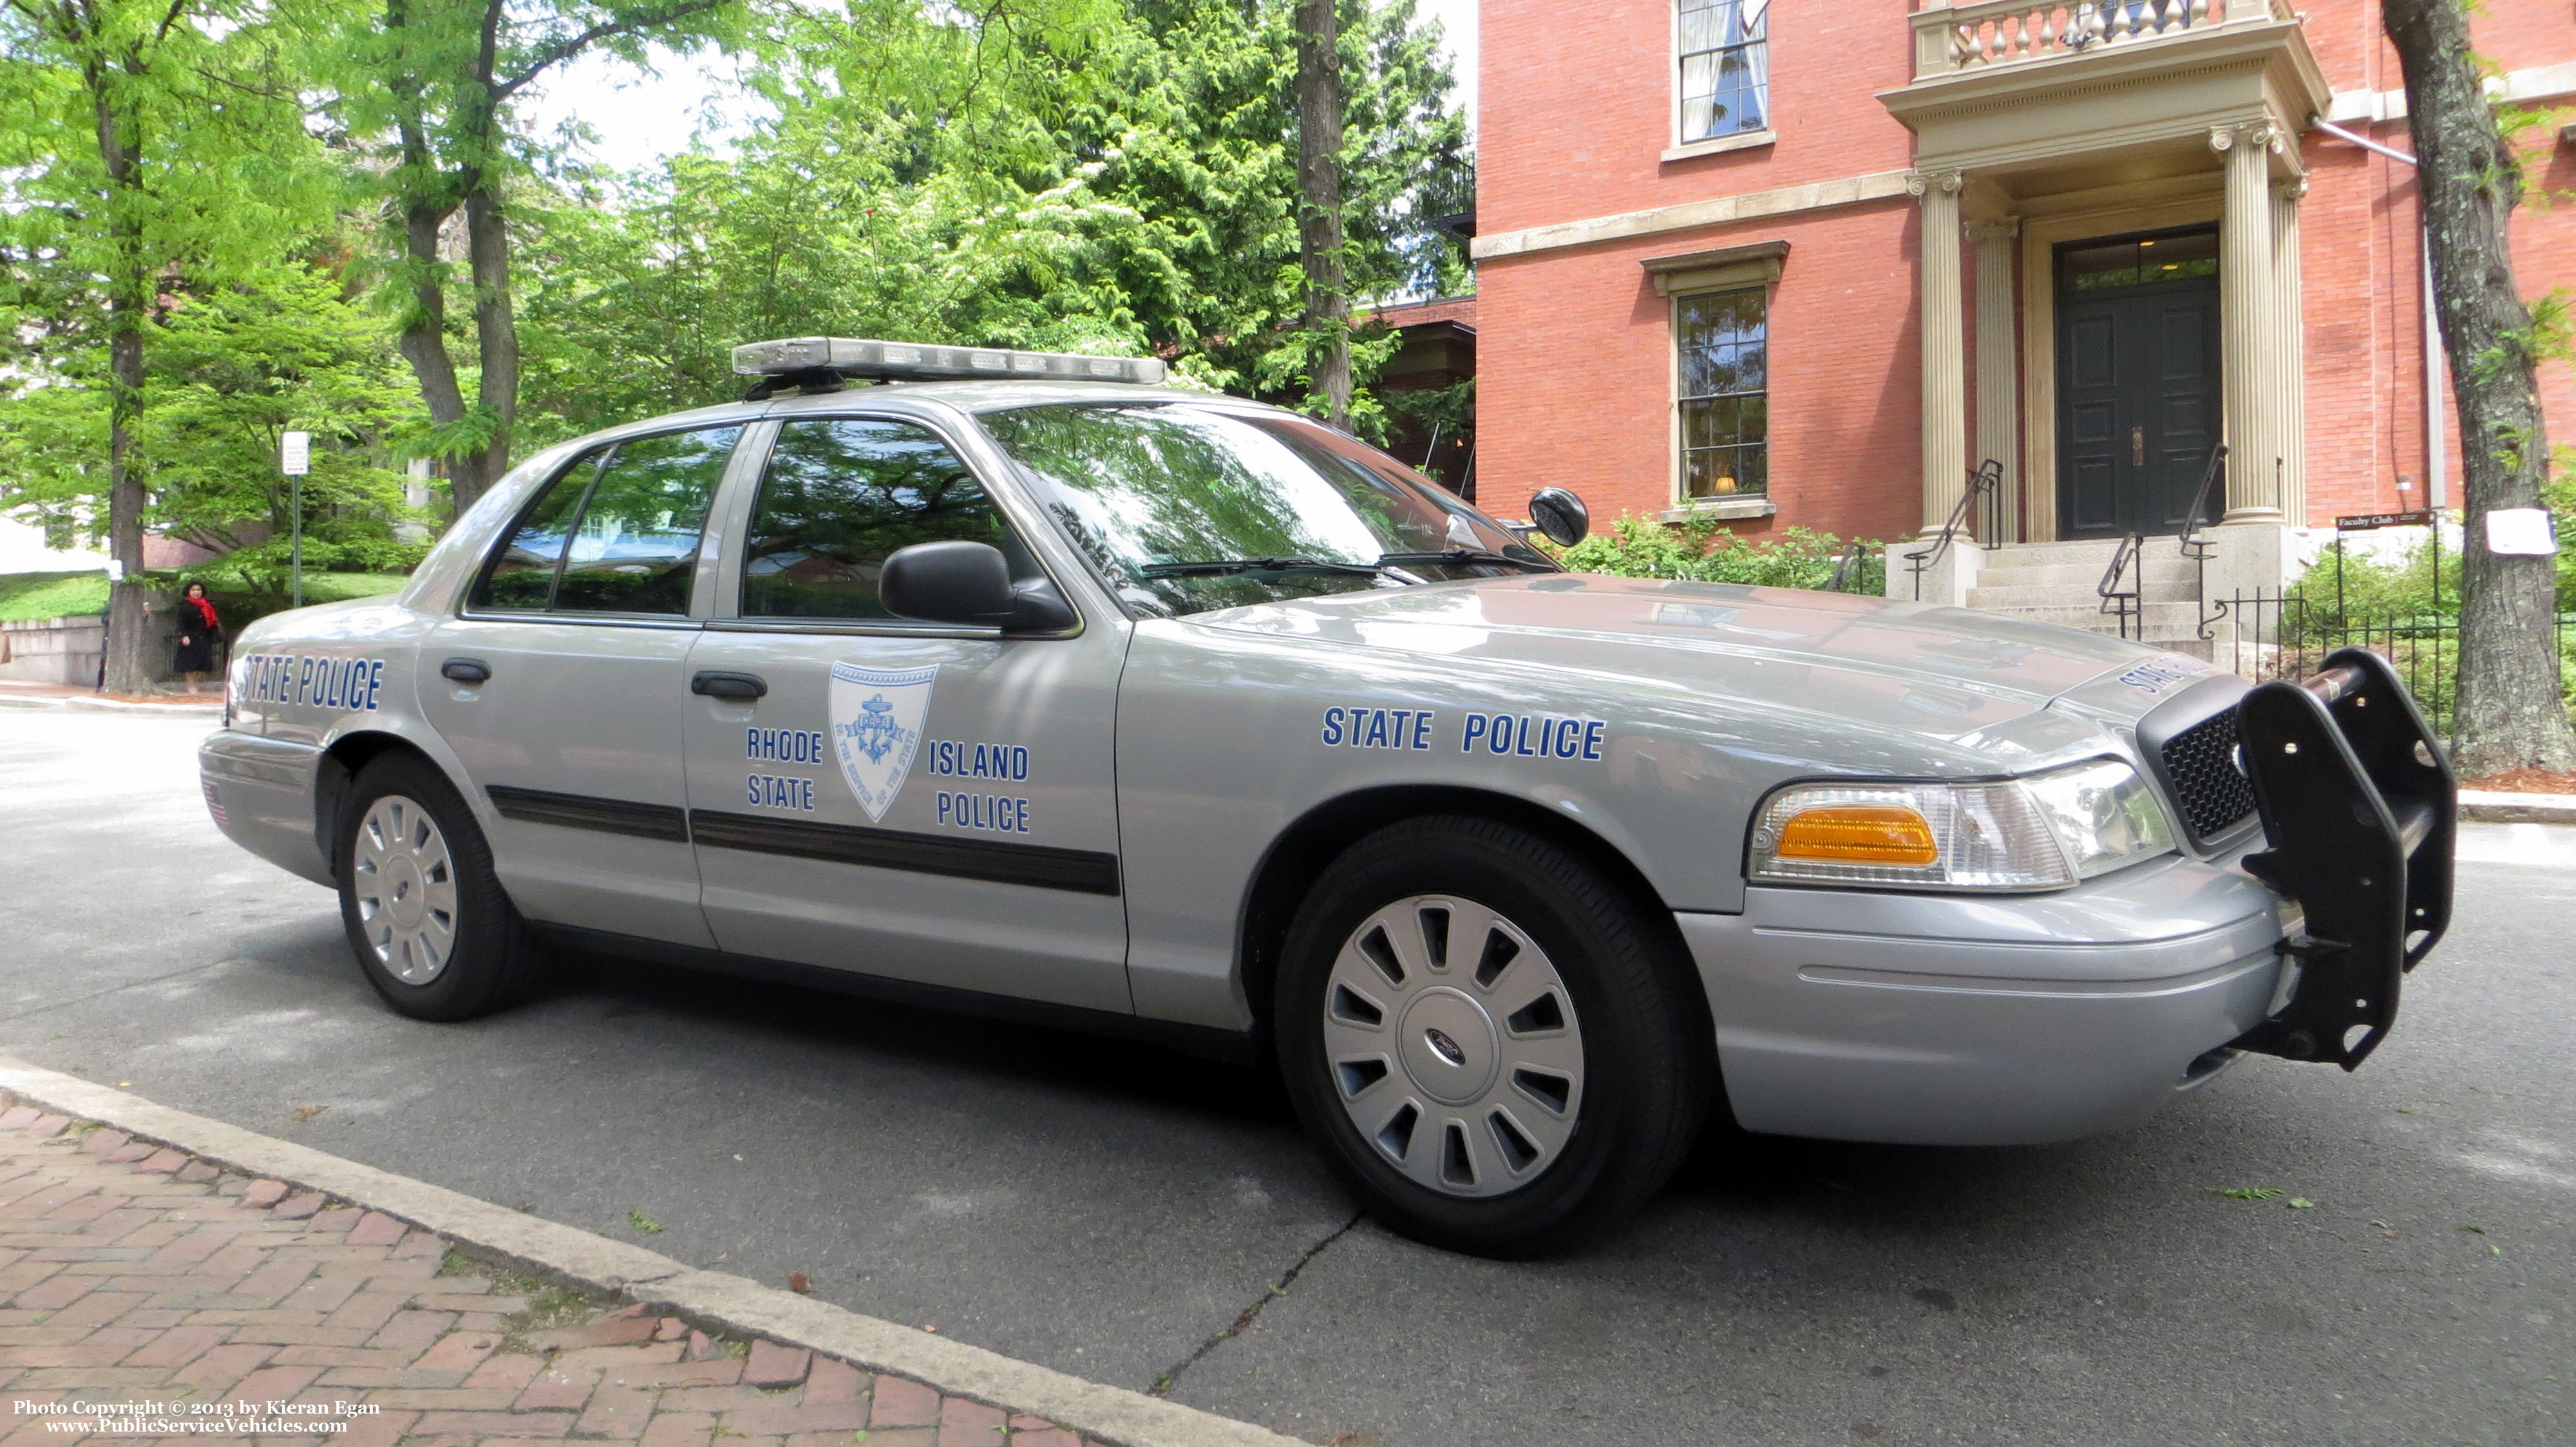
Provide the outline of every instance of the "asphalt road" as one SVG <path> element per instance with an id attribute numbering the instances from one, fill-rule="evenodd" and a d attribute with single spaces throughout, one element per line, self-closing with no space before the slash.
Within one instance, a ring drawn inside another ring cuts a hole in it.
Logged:
<path id="1" fill-rule="evenodd" d="M 195 720 L 0 711 L 0 1050 L 197 1112 L 774 1283 L 802 1270 L 825 1299 L 1089 1377 L 1144 1389 L 1171 1375 L 1177 1399 L 1310 1438 L 1374 1444 L 1844 1442 L 2523 1444 L 2576 1442 L 2576 840 L 2538 826 L 2471 826 L 2455 933 L 2412 984 L 2398 1033 L 2358 1074 L 2254 1059 L 2137 1131 L 2068 1146 L 1983 1151 L 1715 1140 L 1631 1233 L 1571 1261 L 1505 1265 L 1427 1251 L 1364 1222 L 1303 1145 L 1274 1082 L 1159 1051 L 613 961 L 588 962 L 545 1001 L 467 1026 L 416 1025 L 382 1009 L 346 955 L 331 895 L 237 851 L 212 828 L 194 785 Z M 2270 1201 L 2222 1197 L 2236 1187 L 2279 1187 Z"/>

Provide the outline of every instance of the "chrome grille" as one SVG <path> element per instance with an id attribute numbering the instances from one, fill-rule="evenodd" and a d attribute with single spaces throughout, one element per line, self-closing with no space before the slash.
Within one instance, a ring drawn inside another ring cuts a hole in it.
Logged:
<path id="1" fill-rule="evenodd" d="M 2161 764 L 2194 841 L 2206 840 L 2253 813 L 2257 802 L 2252 784 L 2234 761 L 2238 744 L 2238 709 L 2234 705 L 2168 738 L 2161 749 Z"/>

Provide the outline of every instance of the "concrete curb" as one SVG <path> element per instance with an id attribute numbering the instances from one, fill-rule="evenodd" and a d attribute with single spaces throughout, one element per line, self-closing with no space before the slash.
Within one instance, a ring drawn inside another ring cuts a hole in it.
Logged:
<path id="1" fill-rule="evenodd" d="M 0 690 L 0 707 L 57 711 L 119 713 L 158 716 L 190 716 L 220 718 L 222 706 L 221 702 L 189 703 L 141 703 L 101 697 L 62 697 L 13 694 Z"/>
<path id="2" fill-rule="evenodd" d="M 78 1120 L 94 1121 L 243 1172 L 349 1200 L 450 1239 L 471 1253 L 531 1274 L 569 1281 L 734 1333 L 758 1335 L 811 1349 L 868 1370 L 910 1378 L 941 1391 L 1047 1419 L 1116 1447 L 1305 1447 L 1296 1439 L 1256 1426 L 1019 1361 L 728 1274 L 700 1270 L 652 1251 L 505 1209 L 470 1196 L 166 1107 L 93 1083 L 0 1055 L 0 1089 Z"/>
<path id="3" fill-rule="evenodd" d="M 2465 821 L 2501 823 L 2548 823 L 2576 825 L 2576 795 L 2463 790 L 2459 793 L 2459 818 Z"/>

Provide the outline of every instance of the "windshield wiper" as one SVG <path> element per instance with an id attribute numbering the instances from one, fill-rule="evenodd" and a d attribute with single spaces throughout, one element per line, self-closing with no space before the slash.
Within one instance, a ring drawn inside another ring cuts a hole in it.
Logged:
<path id="1" fill-rule="evenodd" d="M 1391 574 L 1409 581 L 1420 581 L 1386 561 L 1375 563 L 1342 562 L 1300 557 L 1260 557 L 1256 558 L 1210 559 L 1145 565 L 1138 570 L 1143 576 L 1156 577 L 1228 574 L 1259 571 L 1339 573 L 1371 577 Z"/>
<path id="2" fill-rule="evenodd" d="M 1497 563 L 1528 569 L 1547 571 L 1563 571 L 1558 565 L 1533 558 L 1522 558 L 1487 549 L 1455 548 L 1437 552 L 1388 553 L 1381 556 L 1380 564 L 1440 564 Z"/>

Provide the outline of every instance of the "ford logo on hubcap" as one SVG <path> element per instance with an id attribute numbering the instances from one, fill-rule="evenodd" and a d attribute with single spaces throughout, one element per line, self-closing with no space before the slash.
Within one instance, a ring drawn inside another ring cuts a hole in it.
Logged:
<path id="1" fill-rule="evenodd" d="M 1426 1028 L 1424 1037 L 1426 1042 L 1439 1057 L 1452 1066 L 1463 1066 L 1466 1061 L 1466 1053 L 1448 1034 L 1436 1028 Z"/>

